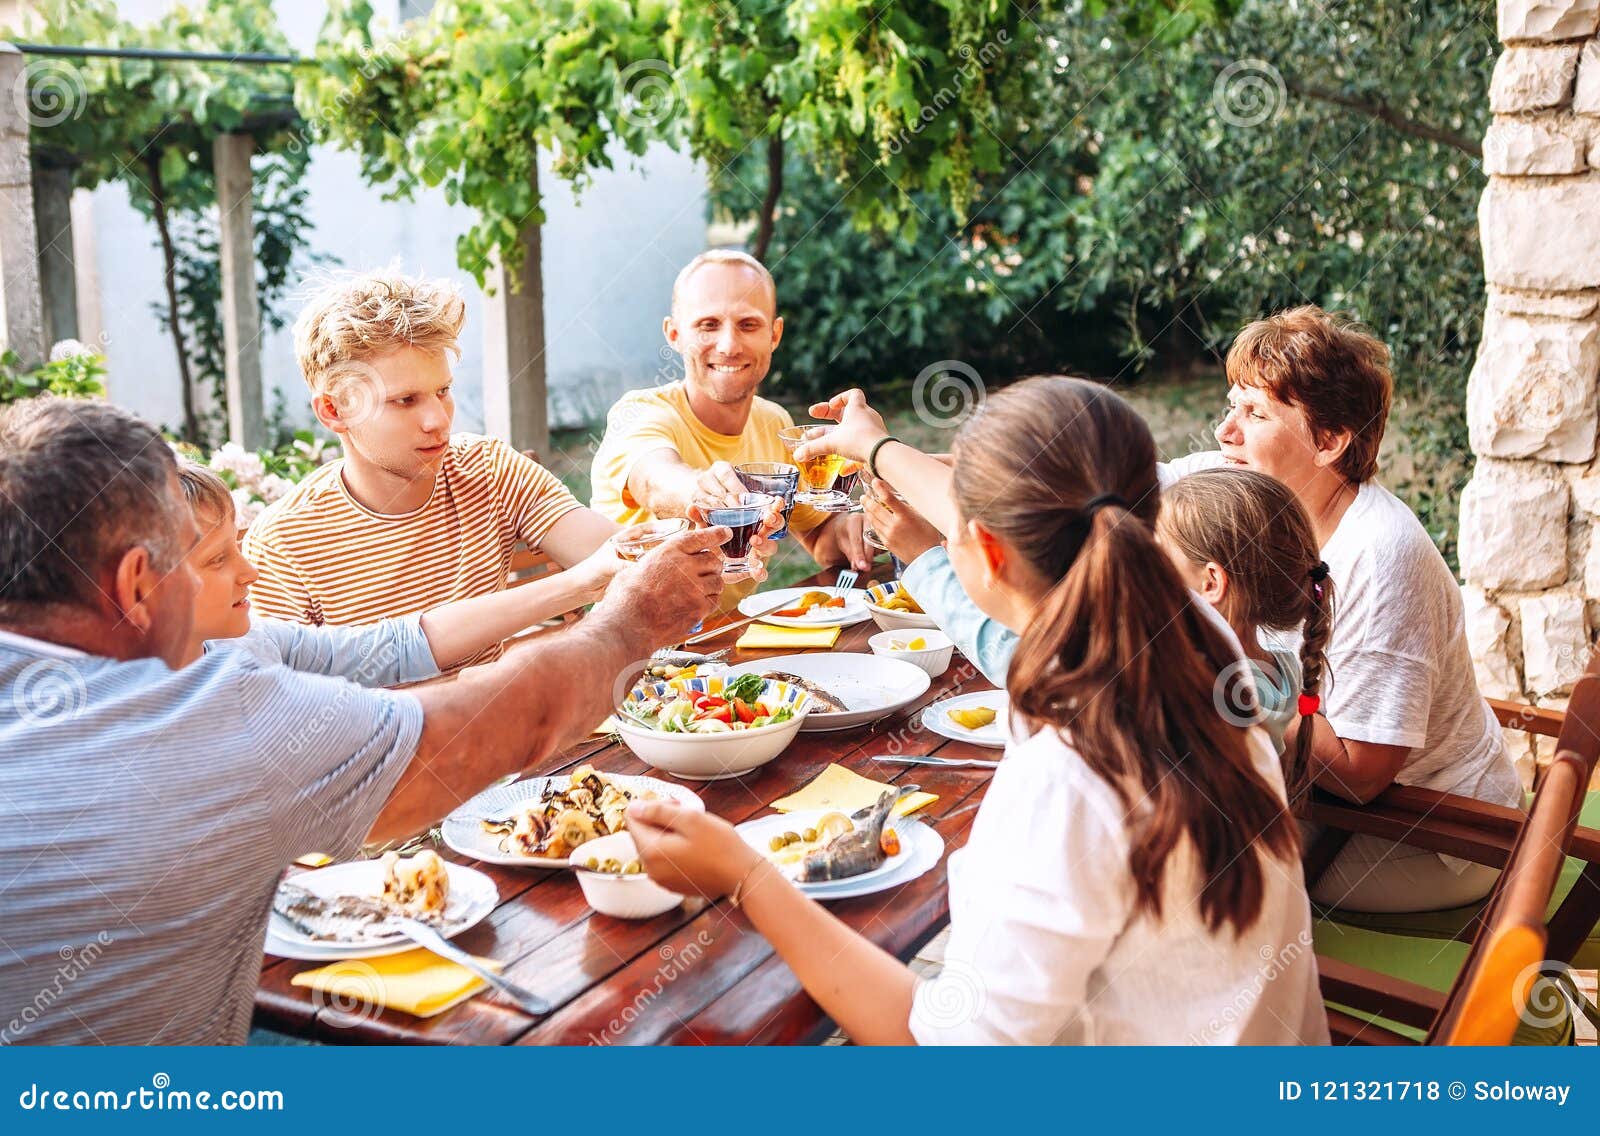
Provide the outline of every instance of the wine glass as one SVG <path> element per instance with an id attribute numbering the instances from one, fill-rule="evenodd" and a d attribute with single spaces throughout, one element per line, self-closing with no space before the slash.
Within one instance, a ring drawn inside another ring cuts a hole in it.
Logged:
<path id="1" fill-rule="evenodd" d="M 781 528 L 771 535 L 771 539 L 777 540 L 787 535 L 789 518 L 796 498 L 800 473 L 795 465 L 773 462 L 754 462 L 735 465 L 735 472 L 746 488 L 754 492 L 766 493 L 782 499 L 783 505 L 783 523 Z"/>
<path id="2" fill-rule="evenodd" d="M 688 521 L 683 518 L 667 518 L 645 522 L 624 528 L 612 536 L 611 542 L 615 555 L 626 561 L 635 562 L 671 537 L 688 530 Z"/>
<path id="3" fill-rule="evenodd" d="M 722 546 L 725 561 L 724 574 L 741 574 L 749 571 L 749 551 L 768 511 L 779 503 L 779 499 L 771 494 L 748 492 L 741 495 L 740 504 L 707 509 L 707 524 L 713 527 L 726 526 L 732 530 L 732 536 Z"/>
<path id="4" fill-rule="evenodd" d="M 841 469 L 834 486 L 835 490 L 843 494 L 848 498 L 861 483 L 864 467 L 862 463 L 847 460 Z M 857 502 L 852 502 L 849 511 L 856 512 L 861 510 L 861 505 Z"/>
<path id="5" fill-rule="evenodd" d="M 836 454 L 820 454 L 804 460 L 796 459 L 795 464 L 799 470 L 800 484 L 805 488 L 796 495 L 796 502 L 821 511 L 834 512 L 848 511 L 851 506 L 848 496 L 835 490 L 835 484 L 846 460 L 843 456 Z M 808 440 L 815 427 L 793 426 L 779 430 L 779 438 L 792 455 L 797 447 Z"/>

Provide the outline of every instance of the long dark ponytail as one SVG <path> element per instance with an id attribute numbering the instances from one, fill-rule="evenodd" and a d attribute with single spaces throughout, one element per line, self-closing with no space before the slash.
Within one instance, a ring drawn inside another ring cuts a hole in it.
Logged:
<path id="1" fill-rule="evenodd" d="M 1060 376 L 1022 381 L 990 397 L 966 425 L 956 443 L 954 490 L 962 521 L 977 519 L 1054 585 L 1039 604 L 1014 653 L 1007 682 L 1013 708 L 1029 727 L 1062 730 L 1085 761 L 1120 795 L 1130 813 L 1130 869 L 1137 888 L 1136 908 L 1159 915 L 1166 862 L 1186 836 L 1192 843 L 1201 880 L 1200 912 L 1213 931 L 1228 923 L 1239 933 L 1256 922 L 1265 895 L 1265 858 L 1295 861 L 1298 835 L 1275 788 L 1253 765 L 1245 732 L 1225 718 L 1213 704 L 1214 676 L 1237 659 L 1229 639 L 1199 607 L 1153 536 L 1159 501 L 1154 442 L 1146 425 L 1124 401 L 1100 385 Z"/>

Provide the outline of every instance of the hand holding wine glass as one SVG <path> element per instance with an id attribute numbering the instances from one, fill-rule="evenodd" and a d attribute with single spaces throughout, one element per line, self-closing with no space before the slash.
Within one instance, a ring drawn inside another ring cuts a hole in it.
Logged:
<path id="1" fill-rule="evenodd" d="M 888 434 L 883 417 L 869 406 L 865 393 L 858 389 L 851 389 L 811 408 L 814 417 L 837 422 L 837 426 L 819 435 L 809 437 L 797 447 L 794 454 L 796 463 L 817 455 L 831 453 L 856 462 L 866 462 L 873 446 Z"/>

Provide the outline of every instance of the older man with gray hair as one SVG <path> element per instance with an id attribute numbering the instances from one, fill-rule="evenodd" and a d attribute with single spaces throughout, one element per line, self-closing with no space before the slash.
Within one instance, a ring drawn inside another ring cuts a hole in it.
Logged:
<path id="1" fill-rule="evenodd" d="M 43 398 L 0 411 L 0 882 L 0 1042 L 238 1043 L 247 1035 L 271 897 L 283 867 L 306 851 L 351 856 L 366 834 L 380 840 L 417 831 L 496 778 L 534 763 L 605 717 L 618 675 L 711 610 L 721 588 L 721 528 L 689 532 L 622 572 L 590 615 L 568 628 L 529 640 L 455 680 L 393 693 L 269 665 L 246 652 L 223 648 L 184 668 L 197 583 L 183 557 L 197 537 L 169 449 L 152 427 L 107 403 Z M 81 960 L 63 980 L 63 959 Z"/>

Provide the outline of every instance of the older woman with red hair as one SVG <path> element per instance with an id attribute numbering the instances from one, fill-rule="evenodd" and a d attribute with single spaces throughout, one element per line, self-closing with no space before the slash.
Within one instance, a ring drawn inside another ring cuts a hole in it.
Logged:
<path id="1" fill-rule="evenodd" d="M 1498 723 L 1475 683 L 1459 586 L 1427 533 L 1406 505 L 1376 481 L 1379 449 L 1390 408 L 1392 384 L 1388 349 L 1362 326 L 1306 305 L 1247 325 L 1227 354 L 1228 412 L 1215 433 L 1221 449 L 1192 455 L 1167 466 L 1169 478 L 1206 466 L 1226 465 L 1266 472 L 1288 486 L 1308 513 L 1336 588 L 1334 625 L 1328 649 L 1331 682 L 1319 716 L 1302 720 L 1317 730 L 1312 753 L 1317 785 L 1348 799 L 1364 803 L 1393 783 L 1425 787 L 1507 805 L 1520 805 L 1522 792 Z M 1497 873 L 1483 866 L 1370 838 L 1354 838 L 1312 892 L 1319 901 L 1356 910 L 1391 911 L 1452 907 L 1478 900 L 1492 888 Z"/>

